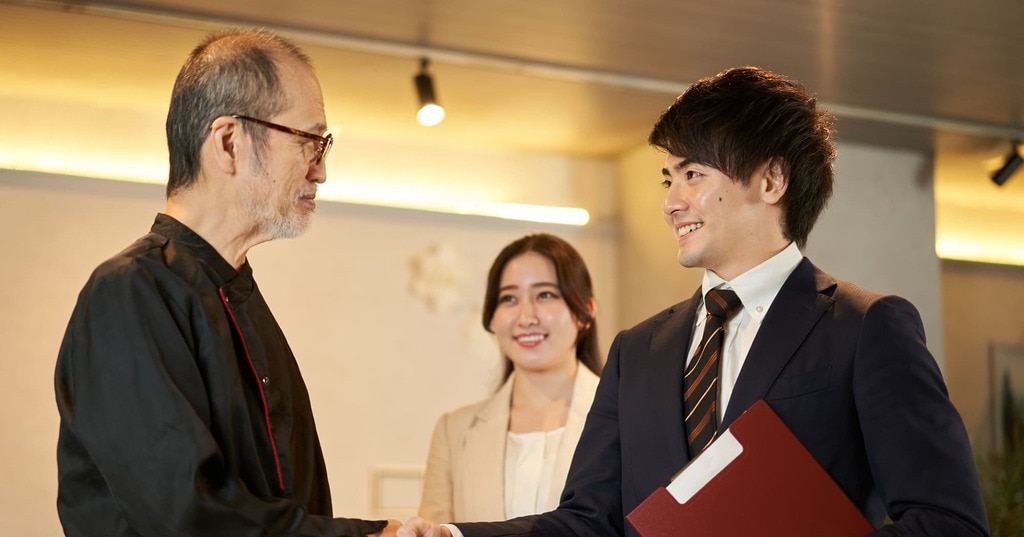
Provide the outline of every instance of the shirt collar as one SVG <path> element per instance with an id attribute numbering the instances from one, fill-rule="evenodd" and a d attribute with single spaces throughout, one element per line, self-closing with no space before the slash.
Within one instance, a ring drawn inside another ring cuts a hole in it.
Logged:
<path id="1" fill-rule="evenodd" d="M 194 255 L 203 261 L 208 268 L 207 272 L 216 285 L 225 289 L 229 294 L 232 301 L 239 302 L 246 299 L 252 292 L 255 286 L 251 267 L 247 259 L 239 269 L 235 270 L 228 261 L 223 258 L 212 245 L 184 224 L 167 214 L 158 213 L 150 231 L 163 236 L 168 239 L 182 244 Z"/>
<path id="2" fill-rule="evenodd" d="M 701 293 L 704 297 L 709 290 L 718 287 L 732 289 L 739 297 L 749 315 L 761 323 L 775 297 L 792 272 L 802 260 L 803 256 L 795 242 L 791 242 L 785 249 L 730 281 L 724 280 L 712 271 L 704 270 Z"/>

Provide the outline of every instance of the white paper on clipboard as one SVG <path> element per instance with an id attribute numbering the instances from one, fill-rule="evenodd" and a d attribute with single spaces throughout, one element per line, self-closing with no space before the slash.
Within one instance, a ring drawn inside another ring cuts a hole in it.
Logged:
<path id="1" fill-rule="evenodd" d="M 723 433 L 705 449 L 697 458 L 690 462 L 666 488 L 676 501 L 681 504 L 688 501 L 742 453 L 743 447 L 727 428 Z"/>

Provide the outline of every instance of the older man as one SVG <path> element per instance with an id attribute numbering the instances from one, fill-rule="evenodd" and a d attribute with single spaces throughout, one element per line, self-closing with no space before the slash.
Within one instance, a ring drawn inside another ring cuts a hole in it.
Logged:
<path id="1" fill-rule="evenodd" d="M 287 341 L 257 287 L 246 255 L 251 247 L 266 241 L 300 235 L 308 226 L 315 209 L 316 187 L 326 179 L 324 160 L 331 146 L 320 87 L 308 57 L 291 43 L 271 33 L 257 30 L 228 30 L 211 35 L 192 52 L 175 81 L 167 122 L 170 165 L 166 212 L 158 215 L 149 233 L 98 267 L 82 290 L 58 356 L 55 385 L 61 421 L 57 453 L 59 472 L 58 511 L 67 536 L 311 536 L 392 535 L 398 522 L 333 518 L 327 474 L 305 385 Z"/>

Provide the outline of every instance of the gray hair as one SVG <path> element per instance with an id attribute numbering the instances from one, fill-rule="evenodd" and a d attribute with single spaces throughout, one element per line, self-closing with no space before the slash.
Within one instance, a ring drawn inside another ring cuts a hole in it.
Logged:
<path id="1" fill-rule="evenodd" d="M 284 110 L 288 106 L 280 79 L 276 61 L 291 57 L 312 67 L 309 57 L 293 43 L 269 31 L 258 29 L 233 28 L 211 33 L 191 53 L 177 76 L 172 93 L 166 124 L 170 166 L 167 188 L 167 197 L 194 184 L 200 170 L 200 150 L 208 134 L 213 120 L 220 116 L 239 114 L 260 118 L 270 118 Z M 253 129 L 250 133 L 254 142 L 255 159 L 258 164 L 266 147 L 266 129 Z"/>

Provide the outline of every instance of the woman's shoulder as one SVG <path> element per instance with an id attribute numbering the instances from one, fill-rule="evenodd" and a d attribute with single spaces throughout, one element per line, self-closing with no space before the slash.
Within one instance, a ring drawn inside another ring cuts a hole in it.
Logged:
<path id="1" fill-rule="evenodd" d="M 580 412 L 585 415 L 589 410 L 595 397 L 600 377 L 589 369 L 581 364 L 578 370 L 574 386 L 572 405 L 575 412 Z"/>
<path id="2" fill-rule="evenodd" d="M 443 427 L 450 432 L 454 431 L 465 430 L 477 422 L 495 420 L 507 420 L 509 409 L 511 391 L 510 390 L 511 380 L 509 380 L 495 393 L 485 398 L 454 409 L 443 414 L 439 420 L 439 427 Z"/>

